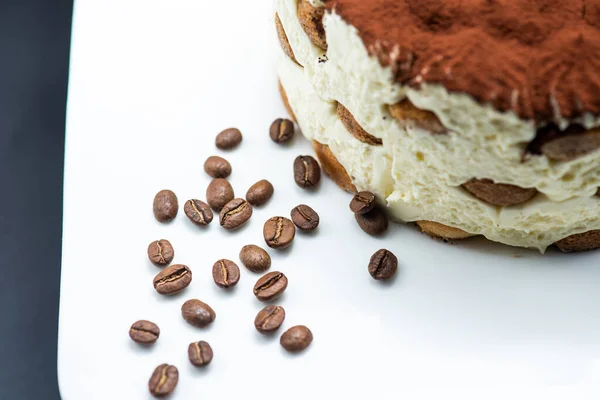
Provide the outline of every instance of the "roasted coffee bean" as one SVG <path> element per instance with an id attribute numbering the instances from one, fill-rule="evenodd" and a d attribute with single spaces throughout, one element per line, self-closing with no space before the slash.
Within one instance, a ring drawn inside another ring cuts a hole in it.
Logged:
<path id="1" fill-rule="evenodd" d="M 186 322 L 194 326 L 199 327 L 204 327 L 210 324 L 215 320 L 216 316 L 215 312 L 208 304 L 196 299 L 192 299 L 187 301 L 182 305 L 181 310 L 182 316 Z"/>
<path id="2" fill-rule="evenodd" d="M 173 220 L 176 216 L 178 211 L 178 200 L 174 192 L 170 190 L 162 190 L 155 195 L 153 206 L 153 212 L 156 219 L 160 222 L 169 222 Z"/>
<path id="3" fill-rule="evenodd" d="M 166 268 L 156 275 L 153 281 L 154 287 L 159 294 L 170 295 L 178 292 L 186 288 L 190 283 L 192 279 L 192 272 L 186 265 L 180 264 L 175 264 Z"/>
<path id="4" fill-rule="evenodd" d="M 268 301 L 278 297 L 285 291 L 288 283 L 287 277 L 282 272 L 274 271 L 266 274 L 257 281 L 254 287 L 253 291 L 258 300 L 263 301 Z"/>
<path id="5" fill-rule="evenodd" d="M 178 370 L 175 366 L 167 364 L 160 364 L 154 371 L 149 381 L 149 392 L 155 397 L 159 398 L 169 396 L 175 389 L 178 382 Z"/>
<path id="6" fill-rule="evenodd" d="M 223 158 L 218 156 L 211 156 L 205 161 L 204 165 L 204 169 L 207 174 L 214 178 L 226 178 L 232 173 L 232 168 L 229 162 Z"/>
<path id="7" fill-rule="evenodd" d="M 203 367 L 207 365 L 212 361 L 213 355 L 213 351 L 211 347 L 207 342 L 203 341 L 197 341 L 189 344 L 188 349 L 188 356 L 191 363 L 195 366 Z"/>
<path id="8" fill-rule="evenodd" d="M 389 279 L 394 276 L 397 270 L 398 262 L 397 257 L 392 253 L 388 250 L 384 249 L 380 249 L 372 255 L 368 266 L 368 270 L 370 274 L 374 279 L 379 280 L 384 280 Z"/>
<path id="9" fill-rule="evenodd" d="M 129 335 L 134 342 L 142 344 L 150 344 L 156 342 L 160 334 L 160 330 L 158 326 L 154 323 L 150 321 L 144 320 L 140 320 L 131 325 L 129 332 Z"/>
<path id="10" fill-rule="evenodd" d="M 254 245 L 245 245 L 241 250 L 239 256 L 242 263 L 246 268 L 252 272 L 263 272 L 269 269 L 271 265 L 271 259 L 269 255 L 265 250 L 258 246 Z"/>
<path id="11" fill-rule="evenodd" d="M 212 273 L 214 281 L 219 287 L 224 288 L 229 288 L 234 286 L 238 283 L 240 276 L 240 271 L 237 265 L 232 261 L 225 259 L 221 259 L 216 262 L 213 266 Z"/>
<path id="12" fill-rule="evenodd" d="M 367 191 L 363 191 L 354 195 L 353 199 L 350 203 L 350 208 L 353 213 L 360 214 L 364 214 L 370 211 L 375 207 L 376 203 L 375 197 L 373 193 Z"/>
<path id="13" fill-rule="evenodd" d="M 242 134 L 239 129 L 235 128 L 229 128 L 224 130 L 218 134 L 215 141 L 216 147 L 220 149 L 225 150 L 231 149 L 237 146 L 242 140 Z"/>
<path id="14" fill-rule="evenodd" d="M 217 211 L 219 211 L 230 201 L 234 199 L 234 191 L 230 183 L 226 179 L 220 178 L 212 180 L 207 189 L 206 193 L 207 201 L 211 208 Z"/>
<path id="15" fill-rule="evenodd" d="M 320 180 L 321 176 L 321 171 L 318 162 L 313 157 L 306 155 L 308 156 L 298 156 L 294 162 L 294 177 L 296 184 L 302 188 L 312 188 L 316 187 Z"/>
<path id="16" fill-rule="evenodd" d="M 295 228 L 293 223 L 288 218 L 277 216 L 279 217 L 273 217 L 266 221 L 263 228 L 263 234 L 265 241 L 269 247 L 280 249 L 288 247 L 295 237 Z"/>
<path id="17" fill-rule="evenodd" d="M 223 207 L 220 213 L 220 225 L 229 230 L 234 230 L 240 227 L 248 221 L 252 215 L 253 211 L 252 205 L 245 200 L 240 198 L 238 198 L 230 201 Z"/>
<path id="18" fill-rule="evenodd" d="M 292 209 L 291 214 L 291 218 L 294 224 L 300 229 L 306 231 L 311 231 L 317 228 L 319 224 L 320 219 L 318 214 L 310 207 L 306 205 L 302 204 Z"/>
<path id="19" fill-rule="evenodd" d="M 293 352 L 301 351 L 307 348 L 311 343 L 313 339 L 312 331 L 305 326 L 299 325 L 291 328 L 282 334 L 280 341 L 281 346 L 288 351 Z"/>
<path id="20" fill-rule="evenodd" d="M 287 119 L 276 119 L 272 124 L 270 128 L 270 136 L 273 141 L 277 143 L 283 143 L 289 141 L 293 137 L 294 133 L 294 126 L 293 122 Z"/>
<path id="21" fill-rule="evenodd" d="M 387 217 L 384 212 L 377 207 L 376 207 L 367 213 L 363 214 L 355 214 L 355 218 L 361 229 L 368 234 L 376 236 L 381 234 L 387 230 L 388 226 L 388 221 Z"/>
<path id="22" fill-rule="evenodd" d="M 161 239 L 156 241 L 151 242 L 148 247 L 147 252 L 149 260 L 154 264 L 158 266 L 165 266 L 171 263 L 174 257 L 174 250 L 171 244 L 167 239 Z"/>
<path id="23" fill-rule="evenodd" d="M 194 223 L 198 225 L 208 225 L 213 219 L 213 213 L 208 204 L 207 204 L 200 200 L 194 199 L 187 201 L 184 206 L 184 211 L 187 217 Z"/>
<path id="24" fill-rule="evenodd" d="M 285 311 L 283 307 L 274 305 L 268 305 L 259 312 L 256 317 L 254 323 L 255 327 L 260 333 L 265 334 L 271 333 L 277 330 L 281 326 L 284 321 L 285 317 Z"/>
<path id="25" fill-rule="evenodd" d="M 250 187 L 246 194 L 246 200 L 254 206 L 259 206 L 265 204 L 272 196 L 274 192 L 273 185 L 269 181 L 265 180 L 261 180 Z"/>

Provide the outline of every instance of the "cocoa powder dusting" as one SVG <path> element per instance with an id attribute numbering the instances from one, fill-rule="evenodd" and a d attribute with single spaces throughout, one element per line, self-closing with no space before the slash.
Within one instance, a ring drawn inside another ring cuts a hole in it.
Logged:
<path id="1" fill-rule="evenodd" d="M 329 12 L 333 10 L 347 22 L 356 27 L 367 49 L 385 66 L 391 66 L 397 82 L 417 88 L 422 83 L 436 83 L 445 86 L 449 91 L 468 93 L 481 103 L 487 103 L 501 111 L 511 110 L 524 119 L 533 119 L 539 123 L 575 118 L 585 113 L 600 114 L 600 0 L 335 0 L 325 2 Z"/>

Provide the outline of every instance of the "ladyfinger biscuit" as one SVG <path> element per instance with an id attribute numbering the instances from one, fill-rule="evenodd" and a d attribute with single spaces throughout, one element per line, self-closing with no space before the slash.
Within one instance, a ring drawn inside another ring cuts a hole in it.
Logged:
<path id="1" fill-rule="evenodd" d="M 303 29 L 314 44 L 323 50 L 327 50 L 326 34 L 322 21 L 325 9 L 324 7 L 315 7 L 307 0 L 298 0 L 297 11 L 298 18 Z"/>
<path id="2" fill-rule="evenodd" d="M 350 112 L 340 103 L 338 103 L 337 108 L 337 114 L 341 121 L 344 125 L 350 134 L 351 134 L 357 139 L 367 144 L 372 145 L 382 145 L 382 140 L 370 134 L 363 129 L 354 118 Z"/>
<path id="3" fill-rule="evenodd" d="M 327 145 L 325 145 L 313 140 L 313 147 L 321 165 L 326 174 L 341 188 L 346 191 L 353 193 L 358 192 L 346 170 L 339 162 L 333 154 Z"/>
<path id="4" fill-rule="evenodd" d="M 432 237 L 450 240 L 458 240 L 467 238 L 475 236 L 458 228 L 452 227 L 436 222 L 432 221 L 427 221 L 423 220 L 415 222 L 419 226 L 423 233 L 425 233 Z"/>
<path id="5" fill-rule="evenodd" d="M 537 194 L 537 190 L 534 188 L 522 188 L 514 185 L 494 183 L 492 180 L 486 179 L 472 179 L 462 185 L 465 189 L 481 200 L 493 205 L 502 206 L 509 206 L 523 203 L 531 199 Z"/>

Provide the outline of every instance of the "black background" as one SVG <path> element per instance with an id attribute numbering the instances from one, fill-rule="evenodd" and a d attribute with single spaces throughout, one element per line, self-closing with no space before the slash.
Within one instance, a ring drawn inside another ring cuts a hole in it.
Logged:
<path id="1" fill-rule="evenodd" d="M 72 0 L 0 0 L 0 267 L 0 400 L 31 399 L 50 400 L 59 398 L 56 374 L 58 312 L 62 223 L 62 186 L 64 131 L 72 5 Z"/>

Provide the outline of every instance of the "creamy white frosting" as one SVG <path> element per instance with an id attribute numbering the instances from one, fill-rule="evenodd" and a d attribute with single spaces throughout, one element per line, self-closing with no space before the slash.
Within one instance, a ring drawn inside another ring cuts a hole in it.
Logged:
<path id="1" fill-rule="evenodd" d="M 330 146 L 333 153 L 347 170 L 359 190 L 371 190 L 386 200 L 391 213 L 403 221 L 433 220 L 510 245 L 539 248 L 542 252 L 549 244 L 572 234 L 600 228 L 600 199 L 594 195 L 600 183 L 600 151 L 569 162 L 556 163 L 543 156 L 530 157 L 522 163 L 523 147 L 536 136 L 533 121 L 524 121 L 511 112 L 499 112 L 489 106 L 480 104 L 467 94 L 448 93 L 442 86 L 425 84 L 418 90 L 394 84 L 390 68 L 382 68 L 377 59 L 370 56 L 355 29 L 335 14 L 326 14 L 324 21 L 328 45 L 327 54 L 313 44 L 301 27 L 296 14 L 297 0 L 278 0 L 277 10 L 296 58 L 304 68 L 298 66 L 283 55 L 277 60 L 280 78 L 305 136 Z M 473 177 L 492 179 L 496 182 L 536 188 L 540 193 L 532 200 L 522 205 L 503 208 L 492 206 L 477 199 L 459 186 Z M 444 135 L 433 135 L 415 126 L 402 127 L 390 116 L 386 106 L 407 97 L 417 107 L 434 112 L 451 133 Z M 349 134 L 335 114 L 335 101 L 342 103 L 368 133 L 383 139 L 383 146 L 372 146 L 362 143 Z M 587 116 L 579 121 L 588 128 L 600 126 L 600 117 Z"/>

